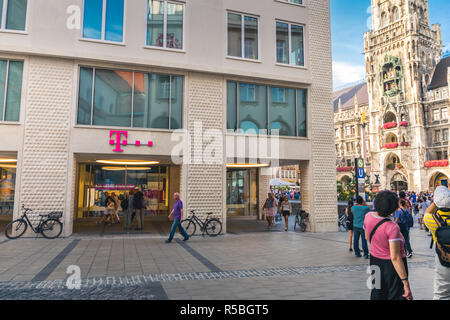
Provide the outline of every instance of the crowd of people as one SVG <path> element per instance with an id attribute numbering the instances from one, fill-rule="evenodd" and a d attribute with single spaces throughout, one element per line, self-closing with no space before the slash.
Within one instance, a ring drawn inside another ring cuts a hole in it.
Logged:
<path id="1" fill-rule="evenodd" d="M 408 277 L 408 264 L 407 259 L 413 257 L 413 250 L 410 239 L 410 231 L 414 224 L 414 216 L 417 216 L 420 230 L 424 230 L 433 240 L 436 250 L 436 265 L 434 281 L 434 299 L 450 300 L 450 225 L 450 190 L 445 186 L 438 186 L 434 193 L 426 192 L 418 193 L 401 191 L 397 193 L 386 191 L 379 192 L 370 206 L 360 195 L 353 200 L 348 201 L 348 205 L 345 211 L 349 233 L 349 251 L 354 253 L 356 257 L 363 257 L 370 260 L 370 265 L 378 267 L 380 279 L 380 285 L 371 289 L 371 300 L 384 300 L 413 299 Z M 358 247 L 361 241 L 362 250 Z"/>
<path id="2" fill-rule="evenodd" d="M 112 224 L 120 224 L 119 210 L 122 209 L 125 221 L 124 228 L 126 230 L 130 230 L 133 221 L 136 217 L 137 223 L 135 230 L 143 230 L 144 226 L 144 218 L 145 202 L 144 195 L 139 188 L 136 188 L 128 193 L 125 193 L 119 196 L 113 192 L 110 194 L 107 192 L 104 193 L 104 200 L 106 209 L 101 220 L 97 222 L 98 224 L 105 223 L 110 225 Z"/>

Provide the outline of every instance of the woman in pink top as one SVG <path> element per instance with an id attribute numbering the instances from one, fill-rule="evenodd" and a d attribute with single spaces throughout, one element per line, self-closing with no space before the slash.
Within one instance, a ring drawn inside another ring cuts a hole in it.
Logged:
<path id="1" fill-rule="evenodd" d="M 375 211 L 366 215 L 364 222 L 364 226 L 366 237 L 370 244 L 370 263 L 372 270 L 374 281 L 371 291 L 371 300 L 401 300 L 405 299 L 409 300 L 413 300 L 408 278 L 408 270 L 404 245 L 405 241 L 401 233 L 398 225 L 393 221 L 389 219 L 398 208 L 399 204 L 399 198 L 395 193 L 388 191 L 383 191 L 378 194 L 374 202 Z"/>

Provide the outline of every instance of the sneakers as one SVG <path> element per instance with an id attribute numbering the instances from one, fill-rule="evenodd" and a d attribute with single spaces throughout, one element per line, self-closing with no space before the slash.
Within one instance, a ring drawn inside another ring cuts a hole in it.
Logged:
<path id="1" fill-rule="evenodd" d="M 369 257 L 370 256 L 366 255 L 365 254 L 364 259 L 369 259 Z"/>
<path id="2" fill-rule="evenodd" d="M 182 240 L 185 241 L 189 240 L 189 237 L 185 238 Z"/>
<path id="3" fill-rule="evenodd" d="M 166 240 L 165 243 L 171 243 L 171 241 L 170 240 Z"/>
<path id="4" fill-rule="evenodd" d="M 360 254 L 357 255 L 355 255 L 355 257 L 360 258 L 363 256 Z"/>
<path id="5" fill-rule="evenodd" d="M 353 252 L 353 249 L 351 248 L 349 248 L 349 252 Z"/>
<path id="6" fill-rule="evenodd" d="M 411 252 L 407 254 L 407 258 L 411 258 L 412 256 L 412 252 Z"/>

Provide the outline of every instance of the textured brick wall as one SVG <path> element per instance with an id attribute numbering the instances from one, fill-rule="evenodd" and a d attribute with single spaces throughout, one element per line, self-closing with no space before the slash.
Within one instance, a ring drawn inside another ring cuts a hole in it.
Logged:
<path id="1" fill-rule="evenodd" d="M 201 124 L 203 132 L 210 129 L 224 130 L 224 110 L 223 106 L 225 97 L 223 82 L 223 77 L 196 73 L 190 73 L 188 79 L 188 91 L 187 95 L 188 103 L 188 129 L 192 136 L 195 129 L 195 124 Z M 203 219 L 208 212 L 213 212 L 215 217 L 219 218 L 223 221 L 225 218 L 223 207 L 224 197 L 223 182 L 225 178 L 225 166 L 222 164 L 209 164 L 204 163 L 193 163 L 183 166 L 183 170 L 187 170 L 186 193 L 187 197 L 186 201 L 188 210 L 193 209 Z M 214 145 L 223 152 L 223 147 L 219 141 L 215 141 Z M 204 138 L 202 146 L 204 151 L 210 141 Z M 194 161 L 199 154 L 194 154 L 194 147 L 191 153 L 191 159 Z"/>
<path id="2" fill-rule="evenodd" d="M 335 154 L 334 139 L 334 117 L 332 101 L 332 69 L 329 0 L 324 0 L 308 1 L 308 6 L 310 14 L 309 27 L 309 62 L 313 84 L 310 90 L 309 105 L 311 109 L 312 169 L 310 178 L 305 172 L 301 177 L 311 179 L 307 185 L 312 186 L 312 190 L 306 190 L 313 205 L 312 218 L 314 232 L 333 231 L 337 230 L 337 212 Z"/>
<path id="3" fill-rule="evenodd" d="M 37 214 L 52 211 L 64 211 L 66 207 L 66 199 L 72 197 L 67 192 L 69 141 L 69 124 L 72 94 L 73 63 L 62 60 L 33 57 L 29 60 L 26 107 L 26 114 L 24 126 L 24 135 L 23 154 L 21 170 L 20 197 L 20 204 L 33 209 Z M 35 215 L 33 219 L 39 219 Z"/>

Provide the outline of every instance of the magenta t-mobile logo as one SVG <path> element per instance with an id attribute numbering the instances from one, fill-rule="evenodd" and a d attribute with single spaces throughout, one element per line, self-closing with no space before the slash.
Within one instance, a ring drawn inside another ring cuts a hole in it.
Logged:
<path id="1" fill-rule="evenodd" d="M 123 152 L 125 151 L 121 149 L 121 146 L 125 146 L 129 145 L 128 140 L 127 142 L 128 136 L 128 131 L 115 130 L 111 130 L 110 133 L 109 137 L 110 139 L 109 144 L 111 145 L 115 145 L 115 150 L 114 148 L 113 152 Z M 134 144 L 136 146 L 141 146 L 142 144 L 140 140 L 136 140 Z M 147 145 L 151 147 L 153 146 L 153 142 L 152 141 L 148 141 Z M 113 136 L 115 135 L 115 141 L 113 137 Z M 124 138 L 124 140 L 122 140 L 122 135 Z"/>

